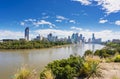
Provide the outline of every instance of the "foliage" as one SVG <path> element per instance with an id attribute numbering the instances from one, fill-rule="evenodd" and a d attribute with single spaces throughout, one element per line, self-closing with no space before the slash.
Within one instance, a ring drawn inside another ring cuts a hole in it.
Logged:
<path id="1" fill-rule="evenodd" d="M 114 59 L 114 62 L 120 62 L 120 55 L 116 55 Z"/>
<path id="2" fill-rule="evenodd" d="M 94 54 L 95 55 L 99 56 L 100 58 L 104 58 L 108 57 L 113 56 L 116 54 L 116 51 L 111 49 L 103 49 L 99 50 L 96 50 Z"/>
<path id="3" fill-rule="evenodd" d="M 71 56 L 71 57 L 67 59 L 57 60 L 53 62 L 48 64 L 47 68 L 49 68 L 53 71 L 53 75 L 54 74 L 56 78 L 54 79 L 73 79 L 73 76 L 78 75 L 75 73 L 79 71 L 78 70 L 82 65 L 81 66 L 82 61 L 81 57 L 77 57 Z"/>
<path id="4" fill-rule="evenodd" d="M 54 79 L 54 76 L 51 70 L 49 69 L 45 69 L 40 75 L 40 79 Z"/>
<path id="5" fill-rule="evenodd" d="M 46 66 L 46 69 L 49 69 L 47 70 L 51 69 L 51 70 L 54 75 L 55 79 L 73 79 L 73 77 L 77 77 L 84 78 L 91 77 L 100 76 L 99 72 L 98 71 L 99 67 L 97 66 L 99 65 L 98 62 L 93 62 L 95 61 L 91 62 L 93 61 L 89 62 L 85 60 L 86 59 L 79 57 L 81 56 L 72 56 L 72 54 L 69 58 L 60 60 L 56 60 L 50 63 Z M 41 74 L 45 73 L 43 72 L 45 71 L 41 72 L 40 77 L 41 78 Z M 47 78 L 43 78 L 41 79 L 46 79 Z"/>
<path id="6" fill-rule="evenodd" d="M 91 77 L 94 79 L 96 77 L 102 77 L 102 72 L 100 70 L 99 63 L 95 62 L 93 62 L 89 64 L 89 68 L 90 67 L 88 71 L 88 75 L 87 79 L 89 79 Z"/>
<path id="7" fill-rule="evenodd" d="M 116 50 L 116 53 L 117 51 L 120 55 L 120 43 L 110 42 L 111 43 L 107 43 L 106 45 L 108 48 L 112 48 L 112 49 Z"/>
<path id="8" fill-rule="evenodd" d="M 88 51 L 85 51 L 84 56 L 91 55 L 94 53 L 90 50 L 86 50 Z"/>
<path id="9" fill-rule="evenodd" d="M 36 48 L 34 49 L 44 48 L 48 48 L 53 46 L 62 45 L 69 44 L 66 42 L 58 41 L 54 42 L 42 41 L 9 41 L 7 42 L 0 42 L 0 49 L 32 49 Z"/>

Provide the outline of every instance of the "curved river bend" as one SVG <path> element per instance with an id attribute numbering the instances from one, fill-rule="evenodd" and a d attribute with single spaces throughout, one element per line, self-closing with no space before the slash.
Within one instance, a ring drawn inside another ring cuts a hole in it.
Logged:
<path id="1" fill-rule="evenodd" d="M 23 50 L 0 50 L 0 79 L 11 79 L 13 78 L 13 74 L 15 73 L 17 69 L 21 67 L 23 64 L 27 64 L 30 68 L 34 68 L 40 72 L 44 67 L 46 65 L 50 62 L 54 60 L 65 58 L 68 58 L 71 54 L 75 55 L 74 54 L 80 55 L 82 56 L 86 50 L 91 49 L 89 50 L 95 51 L 96 49 L 100 49 L 104 47 L 103 45 L 97 44 L 83 44 L 81 45 L 68 45 L 64 46 L 57 48 L 59 47 L 44 49 L 39 49 Z"/>

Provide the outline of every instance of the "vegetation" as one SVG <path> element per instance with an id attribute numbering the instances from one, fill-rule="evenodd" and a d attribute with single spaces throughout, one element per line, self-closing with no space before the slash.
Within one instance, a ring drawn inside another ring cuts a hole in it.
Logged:
<path id="1" fill-rule="evenodd" d="M 15 75 L 14 74 L 14 79 L 38 79 L 36 75 L 36 72 L 35 71 L 31 71 L 27 68 L 26 67 L 22 67 L 20 70 L 19 69 Z"/>
<path id="2" fill-rule="evenodd" d="M 40 78 L 43 79 L 54 79 L 54 76 L 51 70 L 50 69 L 46 69 L 40 74 Z"/>
<path id="3" fill-rule="evenodd" d="M 84 56 L 91 55 L 93 55 L 93 52 L 91 50 L 87 50 L 86 52 L 85 50 Z"/>
<path id="4" fill-rule="evenodd" d="M 47 70 L 51 70 L 53 72 L 49 73 L 49 74 L 53 73 L 54 75 L 55 76 L 50 79 L 73 79 L 74 77 L 85 78 L 89 79 L 91 77 L 101 77 L 101 71 L 100 73 L 99 63 L 94 61 L 88 62 L 83 58 L 82 58 L 79 56 L 70 56 L 70 58 L 59 60 L 54 61 L 48 64 L 43 72 L 41 72 L 40 77 L 40 79 L 47 79 L 45 75 L 42 75 L 46 73 L 45 72 L 46 68 Z"/>
<path id="5" fill-rule="evenodd" d="M 114 59 L 114 62 L 120 62 L 120 55 L 116 55 Z"/>
<path id="6" fill-rule="evenodd" d="M 111 49 L 102 49 L 100 50 L 96 50 L 94 54 L 95 55 L 99 56 L 100 58 L 104 58 L 114 56 L 116 53 L 116 51 Z"/>
<path id="7" fill-rule="evenodd" d="M 62 45 L 68 44 L 70 43 L 59 41 L 55 42 L 43 41 L 26 41 L 22 40 L 24 41 L 12 41 L 4 42 L 0 42 L 0 49 L 35 49 L 44 48 L 48 48 L 53 46 Z"/>
<path id="8" fill-rule="evenodd" d="M 99 63 L 95 62 L 91 62 L 93 63 L 89 64 L 88 76 L 87 79 L 89 79 L 91 77 L 94 79 L 96 77 L 102 77 L 102 71 L 101 73 Z"/>
<path id="9" fill-rule="evenodd" d="M 110 42 L 111 43 L 107 43 L 106 46 L 108 48 L 116 50 L 116 53 L 117 51 L 120 55 L 120 43 L 116 43 Z"/>

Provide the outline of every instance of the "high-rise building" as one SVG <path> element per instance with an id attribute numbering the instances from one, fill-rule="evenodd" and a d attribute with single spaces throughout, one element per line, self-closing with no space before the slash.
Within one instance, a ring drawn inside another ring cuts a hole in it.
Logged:
<path id="1" fill-rule="evenodd" d="M 29 27 L 26 27 L 25 30 L 25 40 L 29 40 Z"/>
<path id="2" fill-rule="evenodd" d="M 95 40 L 95 37 L 93 32 L 92 36 L 92 40 Z"/>
<path id="3" fill-rule="evenodd" d="M 97 38 L 96 40 L 94 33 L 92 35 L 92 43 L 101 43 L 102 38 L 101 40 L 101 38 Z"/>
<path id="4" fill-rule="evenodd" d="M 82 40 L 83 36 L 84 35 L 80 34 L 80 40 Z"/>
<path id="5" fill-rule="evenodd" d="M 92 41 L 94 44 L 95 40 L 95 36 L 93 32 L 92 37 Z"/>
<path id="6" fill-rule="evenodd" d="M 49 41 L 53 41 L 53 38 L 52 33 L 49 33 L 47 37 L 47 38 Z"/>

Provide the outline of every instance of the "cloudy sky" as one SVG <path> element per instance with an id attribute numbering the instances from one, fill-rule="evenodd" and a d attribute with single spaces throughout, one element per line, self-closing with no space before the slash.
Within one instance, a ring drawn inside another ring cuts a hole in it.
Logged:
<path id="1" fill-rule="evenodd" d="M 70 35 L 72 35 L 72 33 L 76 33 L 83 34 L 86 38 L 90 38 L 92 35 L 92 33 L 95 33 L 96 38 L 101 38 L 104 40 L 103 41 L 111 39 L 120 39 L 120 0 L 0 0 L 0 39 L 4 39 L 6 38 L 13 39 L 23 38 L 24 36 L 24 31 L 25 27 L 29 27 L 30 29 L 30 38 L 34 38 L 35 37 L 39 34 L 43 36 L 45 36 L 49 33 L 53 33 L 53 35 L 57 35 L 60 37 L 66 37 Z"/>

